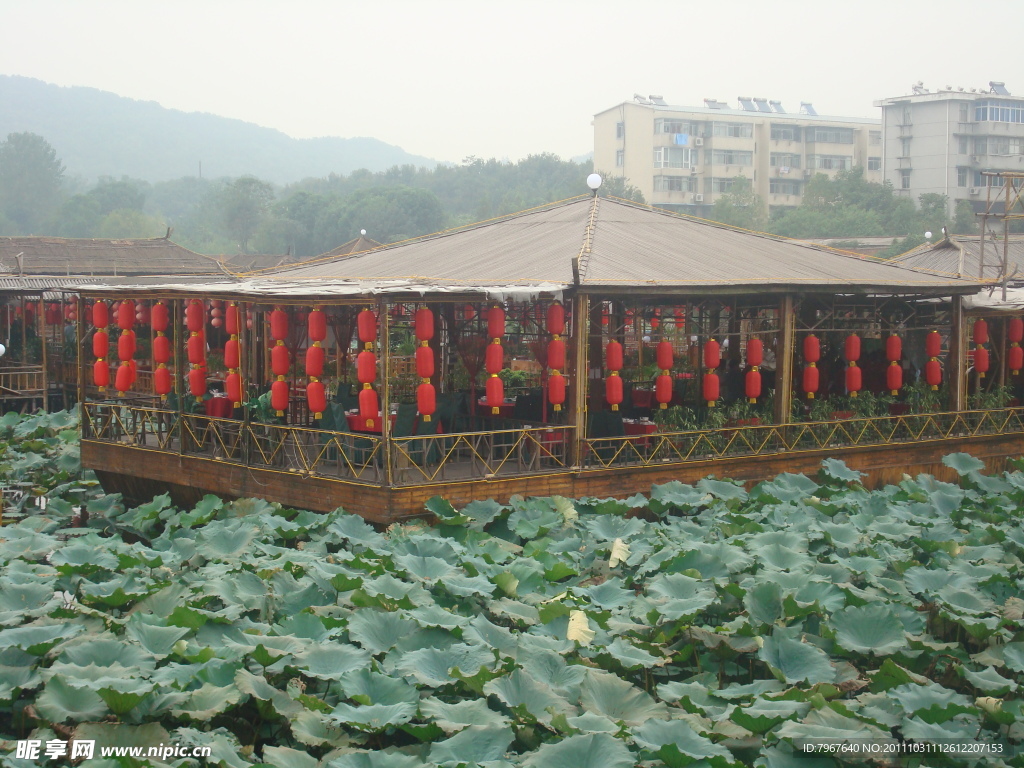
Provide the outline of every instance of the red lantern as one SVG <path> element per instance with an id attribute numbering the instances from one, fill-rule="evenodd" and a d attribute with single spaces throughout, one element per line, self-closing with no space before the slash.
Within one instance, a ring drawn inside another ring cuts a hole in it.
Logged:
<path id="1" fill-rule="evenodd" d="M 813 399 L 819 388 L 820 380 L 820 376 L 819 369 L 813 364 L 805 367 L 803 371 L 803 388 L 809 399 Z"/>
<path id="2" fill-rule="evenodd" d="M 925 363 L 924 369 L 926 382 L 930 386 L 932 390 L 937 390 L 942 380 L 941 366 L 937 360 L 933 358 Z"/>
<path id="3" fill-rule="evenodd" d="M 133 374 L 131 364 L 124 362 L 117 368 L 115 383 L 115 387 L 119 395 L 123 396 L 131 387 L 133 379 Z"/>
<path id="4" fill-rule="evenodd" d="M 170 371 L 165 365 L 160 364 L 154 372 L 154 388 L 155 394 L 159 395 L 163 400 L 172 390 L 172 380 Z"/>
<path id="5" fill-rule="evenodd" d="M 820 339 L 812 333 L 804 337 L 803 344 L 803 355 L 806 363 L 817 363 L 820 359 Z"/>
<path id="6" fill-rule="evenodd" d="M 463 310 L 463 316 L 466 321 L 474 320 L 476 313 L 472 305 L 466 304 Z"/>
<path id="7" fill-rule="evenodd" d="M 375 380 L 377 363 L 376 354 L 367 350 L 365 350 L 357 355 L 357 377 L 359 382 L 365 385 L 371 383 Z"/>
<path id="8" fill-rule="evenodd" d="M 763 343 L 760 339 L 754 338 L 748 339 L 746 350 L 747 358 L 747 362 L 749 366 L 757 367 L 761 365 L 763 361 Z"/>
<path id="9" fill-rule="evenodd" d="M 227 368 L 234 369 L 240 367 L 240 345 L 236 337 L 225 341 L 224 354 L 224 363 Z"/>
<path id="10" fill-rule="evenodd" d="M 226 393 L 229 400 L 233 403 L 234 407 L 241 407 L 242 398 L 241 375 L 237 372 L 231 372 L 226 377 Z"/>
<path id="11" fill-rule="evenodd" d="M 306 373 L 307 377 L 317 378 L 322 377 L 325 363 L 325 351 L 323 347 L 317 346 L 312 346 L 306 350 L 305 365 Z"/>
<path id="12" fill-rule="evenodd" d="M 660 325 L 660 318 L 655 316 L 650 319 L 650 325 L 652 330 L 657 330 Z"/>
<path id="13" fill-rule="evenodd" d="M 617 341 L 610 341 L 607 346 L 606 351 L 606 366 L 608 370 L 613 371 L 621 370 L 623 366 L 623 346 Z"/>
<path id="14" fill-rule="evenodd" d="M 186 327 L 190 332 L 197 333 L 203 330 L 205 322 L 205 312 L 202 303 L 197 299 L 192 299 L 187 305 L 185 311 Z"/>
<path id="15" fill-rule="evenodd" d="M 746 373 L 745 382 L 745 393 L 750 403 L 754 403 L 760 397 L 762 389 L 762 377 L 760 371 L 755 367 Z"/>
<path id="16" fill-rule="evenodd" d="M 239 335 L 240 321 L 239 307 L 232 301 L 226 310 L 224 320 L 224 324 L 226 332 L 231 335 Z"/>
<path id="17" fill-rule="evenodd" d="M 282 308 L 275 308 L 270 314 L 270 322 L 271 338 L 275 340 L 284 340 L 288 335 L 289 322 L 287 313 Z"/>
<path id="18" fill-rule="evenodd" d="M 490 309 L 488 316 L 488 337 L 494 339 L 502 337 L 505 333 L 505 325 L 506 313 L 502 307 L 496 305 Z"/>
<path id="19" fill-rule="evenodd" d="M 671 376 L 663 373 L 656 378 L 655 389 L 655 398 L 659 403 L 659 408 L 666 409 L 673 396 L 673 382 Z"/>
<path id="20" fill-rule="evenodd" d="M 93 348 L 93 355 L 97 358 L 107 358 L 109 350 L 109 337 L 107 331 L 97 330 L 94 335 L 92 340 Z"/>
<path id="21" fill-rule="evenodd" d="M 703 396 L 709 407 L 714 407 L 717 400 L 720 396 L 720 383 L 719 376 L 715 373 L 705 373 L 703 381 Z"/>
<path id="22" fill-rule="evenodd" d="M 188 338 L 186 343 L 187 355 L 189 363 L 193 365 L 202 365 L 205 361 L 205 352 L 206 344 L 204 334 L 194 334 Z"/>
<path id="23" fill-rule="evenodd" d="M 310 412 L 314 413 L 314 418 L 318 419 L 322 418 L 322 414 L 326 407 L 326 396 L 323 383 L 319 381 L 309 381 L 306 388 L 307 401 Z"/>
<path id="24" fill-rule="evenodd" d="M 169 312 L 168 307 L 164 302 L 160 301 L 153 305 L 150 315 L 151 325 L 154 331 L 159 332 L 165 332 L 169 326 Z"/>
<path id="25" fill-rule="evenodd" d="M 435 387 L 428 381 L 420 384 L 417 388 L 417 409 L 422 416 L 424 421 L 428 422 L 431 421 L 432 414 L 436 412 L 436 396 Z"/>
<path id="26" fill-rule="evenodd" d="M 422 307 L 416 311 L 414 321 L 416 338 L 421 341 L 429 341 L 434 335 L 434 314 L 430 308 Z"/>
<path id="27" fill-rule="evenodd" d="M 556 301 L 548 306 L 547 311 L 547 333 L 554 335 L 562 335 L 565 331 L 565 312 L 564 307 L 561 303 Z"/>
<path id="28" fill-rule="evenodd" d="M 495 375 L 504 368 L 504 354 L 503 347 L 498 343 L 492 343 L 487 346 L 485 357 L 485 367 L 488 374 Z"/>
<path id="29" fill-rule="evenodd" d="M 117 316 L 118 326 L 123 330 L 128 330 L 133 327 L 135 320 L 135 307 L 133 302 L 129 299 L 124 299 L 118 307 Z"/>
<path id="30" fill-rule="evenodd" d="M 847 362 L 855 362 L 859 360 L 861 356 L 861 338 L 856 334 L 850 334 L 845 338 L 844 345 L 844 357 Z"/>
<path id="31" fill-rule="evenodd" d="M 417 374 L 421 379 L 428 379 L 434 376 L 435 372 L 435 359 L 434 350 L 427 346 L 420 346 L 416 348 L 415 354 Z"/>
<path id="32" fill-rule="evenodd" d="M 903 369 L 898 363 L 894 363 L 887 367 L 886 374 L 887 387 L 893 396 L 897 395 L 899 390 L 902 386 L 903 382 Z"/>
<path id="33" fill-rule="evenodd" d="M 288 375 L 290 367 L 290 357 L 288 349 L 282 342 L 278 342 L 271 350 L 271 368 L 274 375 L 279 377 L 283 377 Z"/>
<path id="34" fill-rule="evenodd" d="M 126 330 L 122 332 L 118 339 L 118 357 L 123 362 L 129 361 L 133 356 L 135 349 L 135 345 L 134 332 Z"/>
<path id="35" fill-rule="evenodd" d="M 670 370 L 673 366 L 673 349 L 670 342 L 664 340 L 659 342 L 656 348 L 656 357 L 657 367 L 664 372 Z"/>
<path id="36" fill-rule="evenodd" d="M 987 348 L 980 346 L 974 350 L 974 368 L 980 375 L 983 378 L 986 372 L 989 370 L 990 364 L 989 352 Z"/>
<path id="37" fill-rule="evenodd" d="M 854 364 L 846 368 L 845 373 L 845 380 L 846 388 L 851 396 L 855 396 L 862 388 L 862 369 Z"/>
<path id="38" fill-rule="evenodd" d="M 885 347 L 887 360 L 891 362 L 895 362 L 900 360 L 902 356 L 902 341 L 900 337 L 894 334 L 887 337 Z"/>
<path id="39" fill-rule="evenodd" d="M 1024 367 L 1024 349 L 1016 343 L 1008 349 L 1008 365 L 1012 375 L 1018 375 L 1020 370 Z"/>
<path id="40" fill-rule="evenodd" d="M 315 342 L 323 342 L 326 338 L 327 330 L 326 317 L 323 311 L 319 309 L 315 309 L 309 313 L 307 320 L 308 334 L 310 339 Z"/>
<path id="41" fill-rule="evenodd" d="M 675 326 L 677 330 L 682 330 L 685 326 L 685 311 L 681 308 L 675 308 L 674 313 L 674 320 Z"/>
<path id="42" fill-rule="evenodd" d="M 492 415 L 498 415 L 500 412 L 500 407 L 504 402 L 504 387 L 502 379 L 496 375 L 491 375 L 486 382 L 486 401 L 492 410 Z"/>
<path id="43" fill-rule="evenodd" d="M 197 400 L 201 400 L 206 393 L 206 370 L 202 367 L 193 367 L 188 373 L 189 388 L 191 393 Z"/>
<path id="44" fill-rule="evenodd" d="M 557 337 L 548 342 L 547 367 L 556 371 L 560 371 L 564 369 L 566 360 L 565 351 L 565 342 Z"/>
<path id="45" fill-rule="evenodd" d="M 925 352 L 927 357 L 932 358 L 936 358 L 940 356 L 942 343 L 941 336 L 938 331 L 933 330 L 926 336 L 925 345 Z"/>
<path id="46" fill-rule="evenodd" d="M 368 309 L 363 309 L 357 316 L 357 326 L 359 341 L 364 344 L 366 349 L 371 349 L 373 344 L 377 338 L 377 320 L 372 310 Z"/>
<path id="47" fill-rule="evenodd" d="M 102 392 L 110 383 L 110 368 L 106 361 L 101 359 L 95 362 L 93 368 L 93 382 Z"/>
<path id="48" fill-rule="evenodd" d="M 622 379 L 616 372 L 612 372 L 606 379 L 605 392 L 605 398 L 613 411 L 619 410 L 619 406 L 623 400 L 623 383 Z"/>
<path id="49" fill-rule="evenodd" d="M 984 344 L 989 342 L 989 338 L 987 322 L 983 319 L 977 319 L 974 324 L 973 329 L 973 339 L 975 344 Z"/>
<path id="50" fill-rule="evenodd" d="M 1007 326 L 1007 337 L 1009 342 L 1014 343 L 1019 343 L 1024 340 L 1024 321 L 1019 317 L 1014 317 L 1009 320 Z"/>
<path id="51" fill-rule="evenodd" d="M 553 373 L 548 380 L 548 398 L 553 407 L 556 412 L 561 410 L 566 398 L 566 380 L 565 376 L 559 373 Z"/>
<path id="52" fill-rule="evenodd" d="M 290 389 L 287 381 L 279 378 L 272 383 L 271 388 L 271 406 L 275 411 L 277 416 L 283 416 L 289 405 L 290 393 Z"/>
<path id="53" fill-rule="evenodd" d="M 705 345 L 704 350 L 704 364 L 706 369 L 710 370 L 714 370 L 718 368 L 721 362 L 720 344 L 712 337 Z M 716 401 L 717 397 L 711 399 Z M 705 397 L 706 400 L 710 399 Z"/>
<path id="54" fill-rule="evenodd" d="M 364 388 L 359 391 L 358 399 L 360 415 L 365 421 L 368 427 L 373 428 L 374 425 L 373 420 L 379 416 L 380 412 L 377 392 L 368 385 L 364 385 Z"/>

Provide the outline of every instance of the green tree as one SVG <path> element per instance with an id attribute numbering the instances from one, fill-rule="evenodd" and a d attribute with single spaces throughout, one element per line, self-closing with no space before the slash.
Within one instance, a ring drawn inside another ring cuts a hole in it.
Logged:
<path id="1" fill-rule="evenodd" d="M 116 210 L 123 209 L 142 211 L 146 200 L 146 194 L 137 183 L 124 179 L 117 181 L 109 179 L 101 179 L 99 183 L 87 194 L 97 202 L 101 213 L 105 216 Z"/>
<path id="2" fill-rule="evenodd" d="M 274 192 L 271 185 L 251 176 L 246 176 L 238 179 L 227 186 L 222 195 L 221 213 L 227 233 L 237 240 L 239 250 L 247 253 L 250 240 L 257 231 L 264 217 L 267 213 L 274 199 Z"/>
<path id="3" fill-rule="evenodd" d="M 754 192 L 752 182 L 744 176 L 734 178 L 730 190 L 718 198 L 713 205 L 709 218 L 724 224 L 762 232 L 766 227 L 767 223 L 765 204 L 761 197 Z"/>
<path id="4" fill-rule="evenodd" d="M 952 233 L 959 234 L 972 235 L 978 233 L 978 222 L 973 207 L 969 201 L 965 200 L 961 200 L 956 203 L 954 214 L 954 218 L 952 226 Z"/>
<path id="5" fill-rule="evenodd" d="M 87 194 L 79 194 L 73 196 L 64 202 L 56 215 L 53 231 L 64 237 L 79 238 L 95 237 L 97 228 L 102 217 L 99 204 L 95 198 Z"/>
<path id="6" fill-rule="evenodd" d="M 16 231 L 11 234 L 31 234 L 39 232 L 39 227 L 50 218 L 61 203 L 61 189 L 65 169 L 52 146 L 42 137 L 33 133 L 10 133 L 4 142 L 0 144 L 0 213 L 12 223 Z"/>
<path id="7" fill-rule="evenodd" d="M 160 219 L 148 215 L 139 210 L 128 208 L 114 210 L 106 215 L 99 223 L 96 233 L 98 237 L 110 239 L 123 238 L 151 238 L 161 236 L 165 231 L 165 226 Z"/>

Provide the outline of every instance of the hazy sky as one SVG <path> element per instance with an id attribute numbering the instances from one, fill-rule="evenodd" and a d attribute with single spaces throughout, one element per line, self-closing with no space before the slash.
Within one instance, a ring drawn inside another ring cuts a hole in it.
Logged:
<path id="1" fill-rule="evenodd" d="M 990 80 L 1004 80 L 1012 94 L 1024 94 L 1019 38 L 1024 25 L 1024 1 L 992 0 L 976 6 L 965 0 L 860 0 L 856 2 L 589 0 L 371 0 L 351 1 L 119 0 L 0 0 L 0 74 L 25 75 L 61 85 L 88 86 L 186 111 L 208 112 L 278 129 L 294 137 L 372 136 L 419 155 L 457 162 L 470 155 L 515 159 L 547 150 L 568 158 L 592 150 L 592 115 L 640 93 L 663 95 L 670 104 L 700 105 L 706 96 L 734 103 L 738 95 L 781 99 L 787 110 L 797 111 L 800 101 L 812 101 L 820 115 L 878 116 L 872 100 L 909 93 L 911 84 L 923 79 L 926 87 L 986 87 Z"/>

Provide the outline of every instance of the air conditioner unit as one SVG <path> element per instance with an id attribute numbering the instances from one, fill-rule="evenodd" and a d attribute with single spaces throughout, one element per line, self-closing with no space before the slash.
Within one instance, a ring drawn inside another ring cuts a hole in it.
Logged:
<path id="1" fill-rule="evenodd" d="M 694 196 L 694 201 L 697 203 L 702 203 L 704 200 L 704 195 L 700 193 L 695 193 Z"/>
<path id="2" fill-rule="evenodd" d="M 969 195 L 978 195 L 981 191 L 977 188 L 973 188 L 973 187 L 968 190 Z"/>
<path id="3" fill-rule="evenodd" d="M 695 137 L 694 142 L 696 147 L 697 146 L 703 146 L 705 140 L 701 137 Z"/>

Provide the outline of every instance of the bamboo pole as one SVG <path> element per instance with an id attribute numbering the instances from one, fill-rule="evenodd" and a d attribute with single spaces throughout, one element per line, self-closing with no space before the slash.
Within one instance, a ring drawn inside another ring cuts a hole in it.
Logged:
<path id="1" fill-rule="evenodd" d="M 787 424 L 791 422 L 792 414 L 793 378 L 795 347 L 795 322 L 794 303 L 792 295 L 786 294 L 779 302 L 779 328 L 776 353 L 776 382 L 774 412 L 776 424 Z"/>

